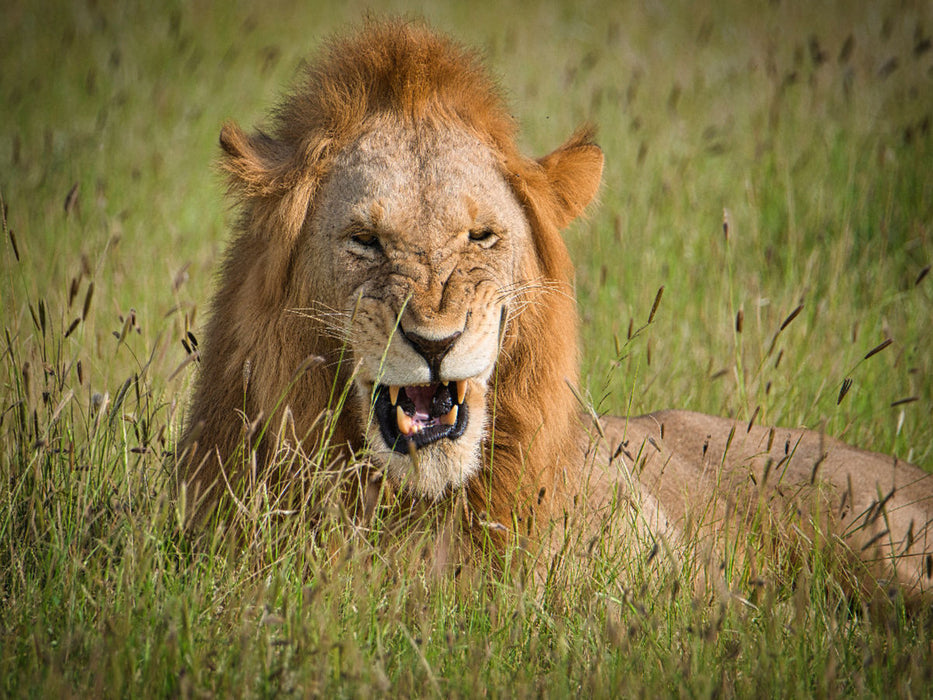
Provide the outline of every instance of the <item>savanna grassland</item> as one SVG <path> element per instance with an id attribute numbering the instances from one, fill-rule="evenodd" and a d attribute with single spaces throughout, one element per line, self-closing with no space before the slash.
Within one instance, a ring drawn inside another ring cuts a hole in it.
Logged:
<path id="1" fill-rule="evenodd" d="M 301 516 L 270 518 L 260 499 L 243 510 L 236 537 L 220 527 L 197 541 L 181 532 L 169 457 L 180 432 L 214 273 L 232 220 L 214 164 L 222 121 L 258 125 L 322 38 L 372 11 L 419 15 L 483 51 L 513 105 L 526 150 L 543 155 L 585 120 L 597 123 L 607 163 L 600 205 L 566 234 L 577 268 L 586 394 L 598 411 L 618 413 L 682 407 L 758 422 L 808 426 L 933 469 L 933 6 L 924 2 L 551 2 L 531 10 L 510 0 L 452 3 L 276 2 L 262 3 L 5 2 L 0 23 L 0 195 L 3 201 L 0 368 L 0 696 L 480 695 L 508 696 L 933 695 L 933 622 L 927 610 L 908 616 L 897 600 L 869 608 L 840 594 L 830 558 L 814 555 L 763 579 L 742 571 L 706 593 L 616 552 L 562 563 L 560 574 L 537 586 L 518 565 L 497 576 L 482 569 L 457 577 L 432 575 L 429 544 L 379 523 L 362 531 L 335 507 L 322 507 L 313 533 Z M 414 546 L 381 548 L 382 539 L 402 536 Z"/>

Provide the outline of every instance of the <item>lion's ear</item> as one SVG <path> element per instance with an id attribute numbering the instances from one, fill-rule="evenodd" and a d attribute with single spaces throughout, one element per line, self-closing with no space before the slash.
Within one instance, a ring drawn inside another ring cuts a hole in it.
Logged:
<path id="1" fill-rule="evenodd" d="M 231 189 L 244 197 L 251 197 L 275 194 L 282 186 L 282 176 L 288 156 L 281 145 L 269 136 L 259 133 L 252 135 L 246 134 L 236 123 L 228 122 L 223 125 L 220 135 L 220 145 L 224 152 L 221 167 L 228 175 Z"/>
<path id="2" fill-rule="evenodd" d="M 224 152 L 220 166 L 227 173 L 230 191 L 251 213 L 251 217 L 264 217 L 268 219 L 265 231 L 276 233 L 281 240 L 294 241 L 303 223 L 319 179 L 319 165 L 323 158 L 329 142 L 325 139 L 307 139 L 303 144 L 295 144 L 274 138 L 261 132 L 247 134 L 231 121 L 222 126 L 219 143 Z"/>
<path id="3" fill-rule="evenodd" d="M 602 151 L 593 141 L 594 129 L 587 127 L 576 132 L 567 142 L 551 153 L 537 161 L 546 173 L 548 182 L 553 192 L 556 206 L 555 222 L 559 228 L 563 228 L 583 212 L 586 207 L 595 197 L 600 184 L 604 159 Z"/>
<path id="4" fill-rule="evenodd" d="M 291 258 L 316 187 L 318 173 L 310 163 L 318 162 L 324 147 L 323 141 L 315 142 L 316 149 L 309 146 L 308 151 L 299 150 L 293 145 L 260 132 L 248 135 L 234 123 L 226 123 L 221 130 L 220 144 L 224 152 L 219 166 L 227 173 L 230 193 L 236 198 L 249 224 L 246 229 L 258 245 L 254 270 L 262 278 L 258 285 L 269 299 L 278 301 L 285 292 Z"/>

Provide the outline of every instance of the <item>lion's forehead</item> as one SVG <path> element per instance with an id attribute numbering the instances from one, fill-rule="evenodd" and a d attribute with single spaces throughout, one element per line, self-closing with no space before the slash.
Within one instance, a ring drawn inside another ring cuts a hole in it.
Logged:
<path id="1" fill-rule="evenodd" d="M 388 122 L 375 125 L 335 158 L 324 199 L 331 201 L 331 225 L 339 228 L 354 220 L 382 229 L 403 232 L 415 230 L 452 233 L 479 226 L 501 227 L 519 233 L 528 229 L 520 204 L 503 176 L 494 153 L 476 137 L 457 127 L 415 127 L 402 123 Z"/>

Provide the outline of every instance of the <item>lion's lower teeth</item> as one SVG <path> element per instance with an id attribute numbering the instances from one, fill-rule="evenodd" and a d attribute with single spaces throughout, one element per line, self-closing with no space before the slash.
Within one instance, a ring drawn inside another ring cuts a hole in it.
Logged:
<path id="1" fill-rule="evenodd" d="M 396 415 L 398 428 L 401 434 L 406 436 L 413 434 L 414 423 L 411 417 L 408 416 L 404 411 L 401 406 L 396 406 Z"/>
<path id="2" fill-rule="evenodd" d="M 446 414 L 440 417 L 440 421 L 442 424 L 451 426 L 455 425 L 457 420 L 458 414 L 458 406 L 454 405 L 450 411 Z"/>
<path id="3" fill-rule="evenodd" d="M 411 436 L 420 433 L 424 428 L 428 426 L 416 421 L 413 417 L 409 416 L 400 405 L 396 405 L 396 419 L 399 432 L 405 436 Z M 459 413 L 459 407 L 454 405 L 449 412 L 435 419 L 440 425 L 452 426 L 456 425 Z"/>

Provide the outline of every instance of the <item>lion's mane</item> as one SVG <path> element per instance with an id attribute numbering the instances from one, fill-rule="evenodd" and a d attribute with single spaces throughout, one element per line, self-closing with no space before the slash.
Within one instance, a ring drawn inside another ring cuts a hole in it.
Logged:
<path id="1" fill-rule="evenodd" d="M 331 360 L 339 356 L 340 342 L 291 310 L 314 304 L 314 288 L 328 281 L 297 278 L 294 262 L 321 184 L 328 177 L 334 156 L 360 135 L 375 116 L 388 114 L 415 123 L 437 123 L 465 128 L 491 149 L 526 214 L 533 232 L 537 270 L 524 270 L 526 278 L 545 280 L 525 310 L 509 322 L 495 372 L 493 416 L 484 445 L 483 469 L 466 487 L 474 511 L 504 522 L 555 494 L 563 467 L 578 463 L 575 400 L 569 386 L 577 382 L 577 315 L 572 293 L 573 269 L 559 230 L 580 212 L 598 186 L 602 157 L 587 128 L 577 132 L 565 146 L 538 160 L 521 155 L 515 143 L 516 126 L 494 80 L 485 72 L 477 55 L 418 24 L 392 21 L 367 23 L 355 36 L 330 41 L 300 82 L 272 113 L 269 130 L 247 134 L 230 122 L 221 129 L 222 167 L 240 216 L 224 262 L 202 345 L 202 362 L 182 443 L 181 472 L 190 501 L 199 500 L 201 513 L 213 506 L 225 485 L 241 479 L 251 451 L 260 470 L 268 468 L 271 457 L 268 436 L 256 424 L 278 425 L 287 411 L 307 454 L 320 447 L 331 388 L 348 382 L 350 369 Z M 359 449 L 364 439 L 352 411 L 344 408 L 329 443 Z M 326 360 L 300 372 L 314 356 Z"/>

